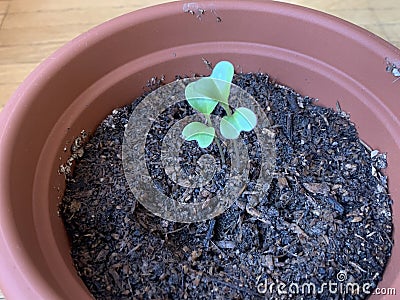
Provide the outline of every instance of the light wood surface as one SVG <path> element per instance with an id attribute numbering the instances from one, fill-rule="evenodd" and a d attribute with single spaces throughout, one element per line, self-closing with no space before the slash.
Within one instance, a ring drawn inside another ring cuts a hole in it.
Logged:
<path id="1" fill-rule="evenodd" d="M 162 0 L 0 0 L 0 109 L 22 81 L 40 62 L 68 41 L 89 29 L 105 21 L 120 15 L 143 7 L 166 2 Z M 336 0 L 289 0 L 284 2 L 298 4 L 326 12 L 335 15 L 367 29 L 400 48 L 400 0 L 354 0 L 350 1 Z M 4 298 L 0 291 L 0 300 Z"/>
<path id="2" fill-rule="evenodd" d="M 0 109 L 22 81 L 41 61 L 68 41 L 94 26 L 112 18 L 136 9 L 156 4 L 167 2 L 162 0 L 0 0 Z M 400 48 L 400 0 L 355 0 L 351 1 L 335 0 L 288 0 L 283 2 L 298 4 L 320 10 L 340 17 L 363 27 L 380 36 Z"/>

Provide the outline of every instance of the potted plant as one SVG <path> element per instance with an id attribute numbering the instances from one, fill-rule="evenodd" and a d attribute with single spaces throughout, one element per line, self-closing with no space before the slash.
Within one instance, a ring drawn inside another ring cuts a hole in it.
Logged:
<path id="1" fill-rule="evenodd" d="M 38 67 L 19 88 L 1 114 L 0 185 L 0 254 L 2 258 L 0 281 L 6 297 L 20 299 L 91 299 L 90 294 L 77 274 L 71 259 L 69 243 L 61 220 L 58 215 L 58 205 L 65 187 L 65 178 L 58 173 L 59 168 L 72 154 L 65 150 L 80 136 L 82 129 L 92 133 L 101 120 L 115 108 L 128 104 L 132 99 L 141 95 L 146 82 L 157 76 L 170 83 L 178 74 L 207 73 L 202 57 L 214 62 L 228 60 L 234 63 L 238 71 L 249 72 L 266 71 L 277 80 L 303 94 L 318 98 L 323 105 L 333 108 L 338 100 L 357 125 L 361 138 L 373 148 L 385 149 L 389 153 L 387 172 L 391 197 L 396 201 L 399 192 L 396 186 L 399 176 L 395 168 L 400 158 L 390 154 L 399 149 L 400 128 L 397 115 L 400 110 L 395 100 L 398 93 L 398 82 L 394 82 L 398 73 L 397 62 L 400 58 L 399 50 L 361 29 L 341 20 L 307 9 L 282 3 L 254 1 L 202 1 L 194 3 L 178 2 L 154 7 L 123 16 L 89 31 L 65 46 Z M 400 282 L 396 267 L 400 249 L 394 245 L 391 258 L 381 283 L 381 287 L 396 287 Z M 398 206 L 394 200 L 393 209 L 394 227 L 398 226 Z M 395 242 L 399 239 L 398 232 L 394 231 Z"/>

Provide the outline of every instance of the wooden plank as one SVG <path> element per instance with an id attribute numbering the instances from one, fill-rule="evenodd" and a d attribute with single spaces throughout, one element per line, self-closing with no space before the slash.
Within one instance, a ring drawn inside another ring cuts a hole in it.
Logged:
<path id="1" fill-rule="evenodd" d="M 82 9 L 83 10 L 101 10 L 105 8 L 120 7 L 124 7 L 130 10 L 136 10 L 136 9 L 153 5 L 168 2 L 170 2 L 165 0 L 118 0 L 114 1 L 106 0 L 84 0 L 86 1 L 78 0 L 58 1 L 52 0 L 12 0 L 9 12 L 12 13 L 45 11 L 62 10 Z"/>
<path id="2" fill-rule="evenodd" d="M 8 11 L 9 5 L 9 1 L 1 1 L 0 4 L 0 29 L 1 27 L 3 22 L 6 14 Z"/>
<path id="3" fill-rule="evenodd" d="M 71 40 L 75 37 L 95 26 L 97 24 L 73 24 L 68 26 L 68 30 L 65 30 L 65 25 L 48 26 L 41 28 L 2 28 L 0 31 L 0 47 L 8 46 L 25 45 L 30 45 L 50 43 L 65 43 Z"/>
<path id="4" fill-rule="evenodd" d="M 6 29 L 13 28 L 41 28 L 49 26 L 53 26 L 62 25 L 66 26 L 78 24 L 97 24 L 126 13 L 131 10 L 126 7 L 111 7 L 106 9 L 92 10 L 84 10 L 80 9 L 76 10 L 52 11 L 25 12 L 16 14 L 8 13 L 3 23 L 2 28 Z M 67 26 L 65 30 L 68 30 Z"/>
<path id="5" fill-rule="evenodd" d="M 367 8 L 368 9 L 349 10 L 351 9 L 337 10 L 331 10 L 330 13 L 331 14 L 355 24 L 359 25 L 374 24 L 378 24 L 380 21 L 377 16 L 378 15 L 377 11 L 374 11 Z"/>
<path id="6" fill-rule="evenodd" d="M 8 100 L 18 87 L 21 83 L 33 70 L 37 65 L 37 63 L 19 64 L 14 63 L 7 65 L 0 65 L 0 107 L 3 107 Z"/>
<path id="7" fill-rule="evenodd" d="M 8 84 L 20 82 L 29 75 L 29 73 L 39 64 L 35 63 L 31 63 L 19 64 L 14 63 L 10 64 L 5 64 L 1 65 L 0 70 L 0 82 L 3 84 Z"/>
<path id="8" fill-rule="evenodd" d="M 0 14 L 5 14 L 7 11 L 9 4 L 9 2 L 0 2 Z"/>
<path id="9" fill-rule="evenodd" d="M 400 10 L 400 1 L 390 0 L 383 0 L 378 3 L 376 1 L 368 0 L 358 0 L 349 2 L 340 0 L 333 0 L 329 1 L 321 0 L 283 0 L 283 2 L 297 4 L 323 11 L 358 25 L 368 30 L 393 44 L 399 48 L 400 32 L 400 18 L 398 18 Z"/>
<path id="10" fill-rule="evenodd" d="M 10 46 L 0 47 L 0 65 L 8 64 L 13 63 L 38 63 L 61 47 L 64 43 L 49 43 L 45 44 L 25 45 Z"/>
<path id="11" fill-rule="evenodd" d="M 394 0 L 380 0 L 379 2 L 372 0 L 356 0 L 352 1 L 334 0 L 282 0 L 280 1 L 285 2 L 304 6 L 324 11 L 341 10 L 348 10 L 371 9 L 371 10 L 378 9 L 389 9 L 393 10 L 396 9 L 400 9 L 400 1 Z"/>
<path id="12" fill-rule="evenodd" d="M 396 24 L 387 24 L 384 26 L 380 24 L 372 25 L 365 25 L 366 29 L 383 38 L 389 42 L 400 48 L 400 42 L 399 44 L 400 38 L 400 23 Z"/>

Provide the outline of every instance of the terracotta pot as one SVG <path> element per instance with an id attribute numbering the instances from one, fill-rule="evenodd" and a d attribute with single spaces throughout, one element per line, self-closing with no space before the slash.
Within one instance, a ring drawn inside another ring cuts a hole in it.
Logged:
<path id="1" fill-rule="evenodd" d="M 396 169 L 400 164 L 400 107 L 400 81 L 393 83 L 395 76 L 385 71 L 385 57 L 392 61 L 400 61 L 400 51 L 374 35 L 342 20 L 304 8 L 281 3 L 261 1 L 200 1 L 193 4 L 178 2 L 154 7 L 129 14 L 110 21 L 82 35 L 65 46 L 40 65 L 17 90 L 1 113 L 0 184 L 0 282 L 7 299 L 89 299 L 90 295 L 74 269 L 69 253 L 70 248 L 61 220 L 57 214 L 57 206 L 63 193 L 64 179 L 58 172 L 59 165 L 67 159 L 69 153 L 62 150 L 83 130 L 93 131 L 99 122 L 115 107 L 124 105 L 141 94 L 146 83 L 152 77 L 165 75 L 166 81 L 172 81 L 177 74 L 209 73 L 201 57 L 213 62 L 225 59 L 235 62 L 238 71 L 264 71 L 270 73 L 272 77 L 306 95 L 319 98 L 321 104 L 333 107 L 338 99 L 357 125 L 362 139 L 372 146 L 389 152 L 389 166 L 387 170 L 390 192 L 394 201 L 393 208 L 395 227 L 400 227 L 400 205 L 396 200 L 400 199 L 400 172 Z M 395 231 L 393 254 L 380 287 L 399 287 L 400 231 Z M 370 299 L 386 299 L 376 296 Z"/>

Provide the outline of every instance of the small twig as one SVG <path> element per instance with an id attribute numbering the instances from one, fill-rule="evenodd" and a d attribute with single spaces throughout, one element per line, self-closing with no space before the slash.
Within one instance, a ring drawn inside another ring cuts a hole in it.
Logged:
<path id="1" fill-rule="evenodd" d="M 184 192 L 180 198 L 181 200 L 185 200 L 191 193 L 193 191 L 189 188 L 186 188 Z"/>
<path id="2" fill-rule="evenodd" d="M 384 230 L 384 234 L 387 239 L 389 242 L 392 248 L 393 246 L 393 242 L 385 231 Z"/>
<path id="3" fill-rule="evenodd" d="M 293 140 L 293 114 L 290 112 L 288 112 L 287 119 L 287 136 L 290 142 L 294 141 Z"/>
<path id="4" fill-rule="evenodd" d="M 212 71 L 213 69 L 212 63 L 203 57 L 201 57 L 202 60 L 204 64 L 205 64 L 208 69 Z"/>
<path id="5" fill-rule="evenodd" d="M 279 247 L 280 250 L 284 251 L 284 253 L 280 255 L 273 255 L 274 258 L 280 258 L 286 256 L 288 254 L 289 254 L 295 257 L 298 257 L 298 255 L 288 250 L 288 248 L 293 246 L 296 242 L 296 240 L 295 239 L 292 243 L 288 244 L 283 247 Z M 265 251 L 264 254 L 270 253 L 267 251 Z"/>
<path id="6" fill-rule="evenodd" d="M 176 233 L 188 227 L 188 224 L 187 224 L 183 226 L 182 227 L 172 231 L 166 232 L 165 235 Z"/>
<path id="7" fill-rule="evenodd" d="M 209 243 L 213 235 L 214 228 L 215 226 L 215 221 L 216 223 L 215 219 L 212 219 L 210 222 L 209 226 L 205 239 L 204 244 L 204 248 L 208 249 L 209 245 Z"/>
<path id="8" fill-rule="evenodd" d="M 365 242 L 367 242 L 363 237 L 357 234 L 354 235 L 359 238 Z"/>
<path id="9" fill-rule="evenodd" d="M 340 104 L 340 103 L 337 99 L 336 105 L 336 109 L 338 113 L 341 113 L 342 111 Z"/>
<path id="10" fill-rule="evenodd" d="M 184 294 L 185 289 L 184 286 L 185 288 L 185 283 L 184 279 L 185 275 L 184 270 L 182 265 L 181 272 L 181 284 L 182 294 Z M 182 296 L 183 299 L 183 295 Z"/>
<path id="11" fill-rule="evenodd" d="M 329 122 L 325 115 L 321 113 L 318 113 L 322 118 L 327 126 L 329 126 Z"/>
<path id="12" fill-rule="evenodd" d="M 242 194 L 243 194 L 247 187 L 247 183 L 245 184 L 244 185 L 239 192 L 237 198 L 240 198 Z"/>
<path id="13" fill-rule="evenodd" d="M 302 214 L 298 220 L 296 220 L 295 224 L 299 226 L 300 221 L 302 220 L 306 213 L 306 212 L 303 211 Z M 308 210 L 307 211 L 308 213 Z"/>
<path id="14" fill-rule="evenodd" d="M 373 149 L 371 147 L 362 140 L 360 138 L 360 142 L 370 153 Z"/>
<path id="15" fill-rule="evenodd" d="M 221 158 L 221 163 L 225 165 L 225 159 L 223 151 L 218 137 L 219 136 L 215 136 L 215 139 L 217 147 L 218 147 Z M 208 124 L 212 127 L 213 127 L 213 125 L 210 115 L 208 115 L 206 114 L 205 116 Z"/>
<path id="16" fill-rule="evenodd" d="M 225 252 L 220 249 L 212 240 L 210 240 L 211 244 L 218 250 L 223 257 L 224 258 L 227 256 Z"/>
<path id="17" fill-rule="evenodd" d="M 369 273 L 367 271 L 362 268 L 357 264 L 351 261 L 349 261 L 349 264 L 361 271 L 365 273 Z"/>
<path id="18" fill-rule="evenodd" d="M 128 278 L 127 282 L 128 280 L 128 286 L 132 297 L 134 295 L 133 291 L 129 278 Z M 129 272 L 131 272 L 131 270 L 129 266 L 128 265 L 129 269 Z"/>

